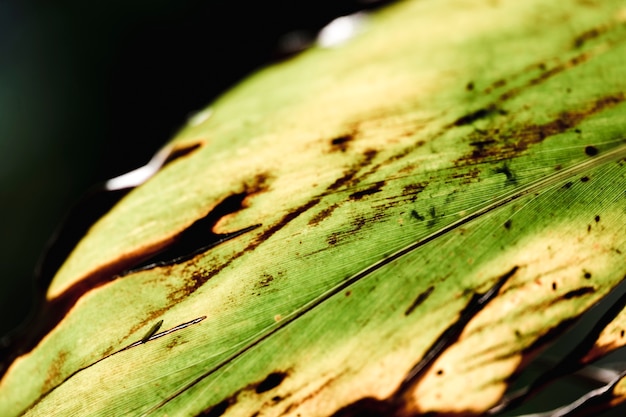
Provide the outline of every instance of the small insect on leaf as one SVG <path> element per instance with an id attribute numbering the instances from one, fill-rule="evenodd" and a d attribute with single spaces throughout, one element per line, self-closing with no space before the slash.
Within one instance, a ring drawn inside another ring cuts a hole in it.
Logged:
<path id="1" fill-rule="evenodd" d="M 141 340 L 141 343 L 145 343 L 150 340 L 150 339 L 160 328 L 163 323 L 163 320 L 159 320 L 155 325 L 151 327 L 147 333 L 145 334 Z"/>

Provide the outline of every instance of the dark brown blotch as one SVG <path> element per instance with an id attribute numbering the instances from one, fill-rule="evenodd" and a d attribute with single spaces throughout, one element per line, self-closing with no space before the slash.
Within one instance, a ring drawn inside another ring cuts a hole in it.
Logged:
<path id="1" fill-rule="evenodd" d="M 593 146 L 590 145 L 585 147 L 585 154 L 589 156 L 596 156 L 598 153 L 599 152 L 597 148 Z"/>
<path id="2" fill-rule="evenodd" d="M 342 152 L 348 151 L 346 150 L 348 149 L 350 142 L 355 138 L 351 135 L 347 134 L 348 135 L 343 135 L 335 138 L 331 140 L 331 148 L 334 150 L 338 150 Z"/>
<path id="3" fill-rule="evenodd" d="M 586 286 L 587 287 L 583 287 L 573 290 L 572 290 L 563 295 L 563 298 L 567 300 L 579 297 L 595 292 L 595 288 L 594 287 Z"/>
<path id="4" fill-rule="evenodd" d="M 370 397 L 362 398 L 350 404 L 343 407 L 334 413 L 331 417 L 391 417 L 396 415 L 397 406 L 390 401 L 382 400 Z"/>
<path id="5" fill-rule="evenodd" d="M 205 417 L 219 417 L 223 415 L 231 405 L 235 402 L 233 398 L 228 398 L 217 404 L 201 412 L 198 416 Z"/>
<path id="6" fill-rule="evenodd" d="M 385 185 L 385 181 L 379 181 L 367 188 L 368 189 L 358 191 L 353 193 L 348 196 L 352 200 L 359 200 L 367 196 L 378 193 L 382 191 L 382 187 Z"/>
<path id="7" fill-rule="evenodd" d="M 507 164 L 503 164 L 502 166 L 494 168 L 494 172 L 497 174 L 504 174 L 506 178 L 506 184 L 509 185 L 513 185 L 517 184 L 517 179 L 515 175 Z"/>
<path id="8" fill-rule="evenodd" d="M 265 379 L 257 384 L 254 391 L 258 394 L 266 392 L 271 390 L 275 388 L 281 384 L 288 375 L 289 374 L 285 372 L 280 371 L 276 372 L 271 372 Z"/>
<path id="9" fill-rule="evenodd" d="M 257 285 L 260 287 L 265 287 L 269 286 L 274 279 L 274 278 L 272 275 L 268 274 L 263 274 Z"/>
<path id="10" fill-rule="evenodd" d="M 552 120 L 542 124 L 532 124 L 522 125 L 517 128 L 515 134 L 515 142 L 510 141 L 508 136 L 502 138 L 506 140 L 495 143 L 489 142 L 502 136 L 501 132 L 495 134 L 495 130 L 481 131 L 477 129 L 470 135 L 475 139 L 470 141 L 473 147 L 471 154 L 460 158 L 457 162 L 462 163 L 476 163 L 477 160 L 493 156 L 505 156 L 509 157 L 520 154 L 533 145 L 541 142 L 546 138 L 574 129 L 588 117 L 613 107 L 623 102 L 626 98 L 626 94 L 620 92 L 615 94 L 605 96 L 585 104 L 579 108 L 571 109 L 557 114 Z M 469 124 L 481 118 L 488 117 L 498 111 L 498 103 L 494 103 L 485 108 L 460 118 L 453 125 Z M 559 67 L 542 74 L 536 81 L 540 82 L 565 69 Z M 511 97 L 502 95 L 499 100 L 506 100 Z M 520 91 L 512 91 L 509 95 L 514 96 Z M 577 65 L 579 60 L 571 64 Z M 587 151 L 593 153 L 593 148 Z M 529 86 L 533 85 L 532 81 Z"/>
<path id="11" fill-rule="evenodd" d="M 600 36 L 602 32 L 601 30 L 597 28 L 593 28 L 593 29 L 587 31 L 576 37 L 574 40 L 573 46 L 577 49 L 582 47 L 585 43 Z"/>
<path id="12" fill-rule="evenodd" d="M 415 201 L 417 199 L 417 195 L 421 193 L 426 187 L 426 183 L 417 183 L 413 184 L 409 184 L 403 187 L 402 194 L 403 197 L 406 197 L 411 196 L 411 201 Z"/>
<path id="13" fill-rule="evenodd" d="M 494 107 L 487 107 L 489 108 L 484 108 L 477 110 L 473 112 L 460 117 L 451 124 L 458 127 L 472 124 L 477 121 L 494 115 L 502 112 Z"/>
<path id="14" fill-rule="evenodd" d="M 320 211 L 314 215 L 308 223 L 309 226 L 314 226 L 318 224 L 322 221 L 330 216 L 339 206 L 339 204 L 335 203 Z"/>
<path id="15" fill-rule="evenodd" d="M 404 314 L 406 316 L 410 315 L 412 312 L 424 302 L 425 302 L 427 298 L 431 295 L 434 290 L 434 286 L 430 286 L 430 287 L 418 295 L 412 303 L 407 309 Z"/>
<path id="16" fill-rule="evenodd" d="M 411 213 L 411 217 L 418 221 L 424 221 L 426 218 L 418 212 L 416 210 L 412 210 Z"/>
<path id="17" fill-rule="evenodd" d="M 362 155 L 361 161 L 356 165 L 351 167 L 345 171 L 343 175 L 333 182 L 327 189 L 327 191 L 334 191 L 344 186 L 350 185 L 357 180 L 357 174 L 365 167 L 371 164 L 373 159 L 375 158 L 378 153 L 378 151 L 374 149 L 367 149 Z"/>
<path id="18" fill-rule="evenodd" d="M 359 167 L 353 167 L 345 171 L 343 175 L 335 180 L 332 184 L 328 186 L 327 191 L 333 191 L 338 189 L 345 185 L 350 184 L 354 179 L 356 175 L 359 171 Z"/>
<path id="19" fill-rule="evenodd" d="M 218 221 L 228 215 L 244 209 L 244 200 L 249 194 L 244 192 L 232 195 L 226 198 L 219 203 L 205 216 L 197 220 L 185 229 L 166 246 L 156 253 L 144 257 L 141 262 L 134 265 L 126 271 L 122 273 L 124 275 L 138 270 L 147 269 L 182 263 L 218 244 L 235 237 L 240 233 L 223 234 L 215 233 L 213 230 Z"/>
<path id="20" fill-rule="evenodd" d="M 420 293 L 406 310 L 404 313 L 405 316 L 407 316 L 413 312 L 418 307 L 424 303 L 428 297 L 432 294 L 435 289 L 436 288 L 431 285 L 427 290 L 421 293 Z"/>
<path id="21" fill-rule="evenodd" d="M 43 391 L 47 391 L 55 386 L 59 383 L 59 379 L 63 376 L 63 371 L 65 363 L 68 358 L 68 351 L 61 350 L 57 355 L 50 365 L 47 372 Z"/>
<path id="22" fill-rule="evenodd" d="M 471 155 L 468 159 L 475 159 L 484 158 L 490 155 L 498 152 L 499 148 L 496 147 L 496 141 L 492 139 L 486 140 L 478 140 L 470 142 L 470 146 L 472 146 L 472 150 Z M 477 132 L 479 136 L 485 136 L 481 133 Z"/>

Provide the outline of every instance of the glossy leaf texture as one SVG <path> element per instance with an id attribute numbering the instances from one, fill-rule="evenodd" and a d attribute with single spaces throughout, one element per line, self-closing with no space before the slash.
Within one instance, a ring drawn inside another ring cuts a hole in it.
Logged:
<path id="1" fill-rule="evenodd" d="M 337 416 L 446 414 L 479 415 L 498 405 L 511 381 L 535 354 L 619 285 L 626 276 L 626 7 L 622 1 L 422 0 L 395 4 L 369 17 L 362 32 L 335 48 L 316 48 L 259 72 L 216 101 L 204 115 L 194 119 L 176 135 L 171 147 L 188 151 L 131 192 L 92 227 L 59 270 L 49 288 L 41 322 L 0 380 L 1 415 Z M 581 366 L 625 345 L 623 314 L 618 306 L 595 342 L 575 361 Z M 611 389 L 605 403 L 615 404 L 626 398 L 623 381 Z"/>

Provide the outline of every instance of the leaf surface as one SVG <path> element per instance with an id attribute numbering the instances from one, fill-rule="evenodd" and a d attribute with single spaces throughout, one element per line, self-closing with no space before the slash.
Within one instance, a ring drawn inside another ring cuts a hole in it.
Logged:
<path id="1" fill-rule="evenodd" d="M 315 48 L 293 59 L 261 71 L 213 103 L 211 118 L 185 126 L 173 140 L 173 147 L 194 150 L 169 164 L 96 223 L 59 270 L 47 294 L 46 316 L 31 349 L 14 360 L 0 383 L 2 415 L 235 415 L 356 415 L 366 409 L 384 415 L 415 415 L 426 412 L 480 414 L 499 402 L 510 379 L 542 347 L 617 286 L 626 277 L 626 10 L 622 2 L 470 1 L 403 1 L 373 16 L 366 31 L 335 49 Z M 623 318 L 617 318 L 598 341 L 596 350 L 624 346 Z M 161 332 L 149 335 L 157 321 L 163 320 Z"/>

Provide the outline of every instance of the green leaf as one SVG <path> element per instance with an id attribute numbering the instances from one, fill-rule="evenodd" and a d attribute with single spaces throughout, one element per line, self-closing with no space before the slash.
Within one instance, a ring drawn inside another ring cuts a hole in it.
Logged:
<path id="1" fill-rule="evenodd" d="M 32 329 L 34 344 L 11 363 L 0 382 L 0 415 L 295 415 L 310 416 L 356 415 L 364 409 L 379 415 L 416 415 L 424 412 L 480 414 L 499 402 L 512 378 L 537 352 L 619 284 L 626 275 L 626 9 L 621 1 L 428 1 L 400 2 L 372 16 L 364 32 L 335 49 L 314 48 L 295 58 L 260 71 L 211 105 L 211 117 L 194 119 L 173 138 L 172 150 L 188 150 L 131 193 L 94 225 L 54 277 L 39 326 Z M 624 345 L 622 317 L 612 333 L 609 351 Z M 150 265 L 150 258 L 160 253 L 179 262 Z"/>

